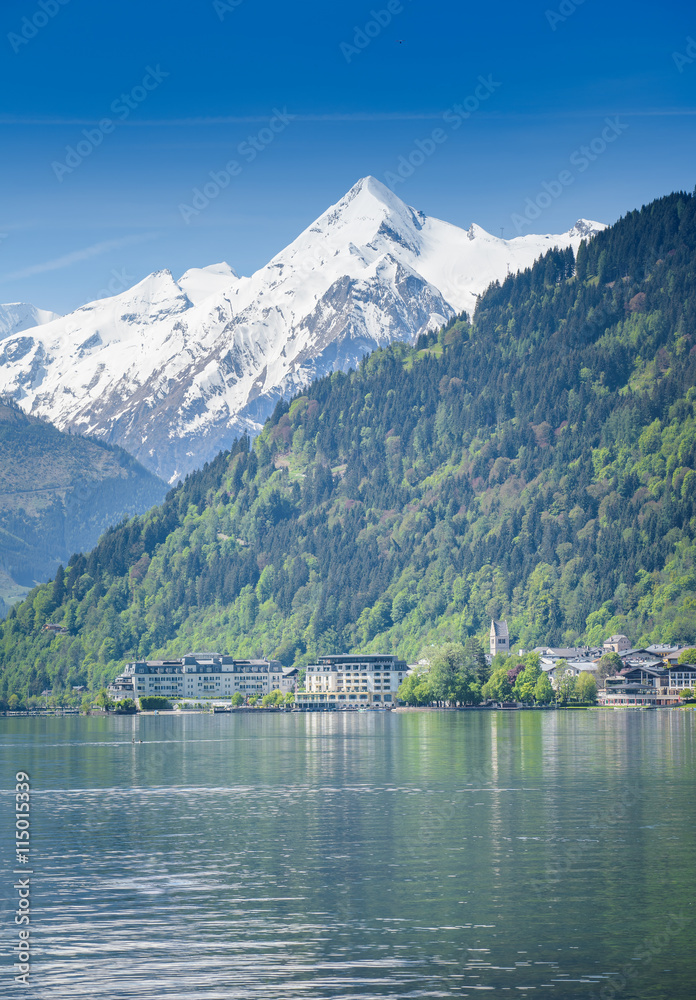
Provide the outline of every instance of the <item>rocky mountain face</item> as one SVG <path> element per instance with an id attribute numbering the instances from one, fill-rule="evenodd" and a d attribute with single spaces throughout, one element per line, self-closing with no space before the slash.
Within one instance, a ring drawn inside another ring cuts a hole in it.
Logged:
<path id="1" fill-rule="evenodd" d="M 62 318 L 5 337 L 0 346 L 0 392 L 10 393 L 27 412 L 44 416 L 61 429 L 72 429 L 122 446 L 158 475 L 172 482 L 202 464 L 242 433 L 256 434 L 277 401 L 332 370 L 354 368 L 367 352 L 396 340 L 411 342 L 463 311 L 473 313 L 478 295 L 492 282 L 528 266 L 550 247 L 573 248 L 605 226 L 584 220 L 562 235 L 528 235 L 507 241 L 490 235 L 474 224 L 467 231 L 410 208 L 380 182 L 370 177 L 363 179 L 273 259 L 250 277 L 240 277 L 225 263 L 187 271 L 177 282 L 168 270 L 155 272 L 126 292 L 87 305 Z"/>

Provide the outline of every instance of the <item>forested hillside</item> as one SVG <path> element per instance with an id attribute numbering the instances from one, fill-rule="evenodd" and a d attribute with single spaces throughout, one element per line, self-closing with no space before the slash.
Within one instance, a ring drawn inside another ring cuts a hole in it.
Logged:
<path id="1" fill-rule="evenodd" d="M 680 192 L 632 213 L 579 249 L 579 253 L 551 251 L 530 269 L 488 289 L 470 326 L 464 316 L 412 348 L 397 344 L 369 356 L 356 372 L 325 377 L 289 404 L 280 404 L 251 449 L 243 440 L 169 494 L 163 506 L 107 533 L 91 553 L 74 557 L 52 584 L 36 588 L 5 622 L 0 639 L 2 697 L 89 682 L 95 688 L 129 657 L 215 648 L 239 655 L 266 654 L 300 666 L 317 653 L 358 649 L 396 652 L 410 659 L 430 644 L 486 633 L 491 617 L 507 618 L 514 639 L 526 646 L 597 641 L 618 630 L 637 641 L 696 641 L 696 198 Z M 48 620 L 65 624 L 70 635 L 52 640 L 40 628 Z"/>
<path id="2" fill-rule="evenodd" d="M 49 580 L 73 552 L 91 548 L 105 529 L 128 516 L 143 512 L 163 499 L 166 486 L 124 451 L 81 436 L 64 434 L 47 422 L 27 415 L 11 400 L 0 398 L 0 600 L 9 603 L 26 593 L 36 582 Z"/>

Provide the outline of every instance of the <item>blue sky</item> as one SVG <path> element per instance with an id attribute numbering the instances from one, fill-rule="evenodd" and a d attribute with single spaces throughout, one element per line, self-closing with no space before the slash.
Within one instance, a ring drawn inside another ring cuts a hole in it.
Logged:
<path id="1" fill-rule="evenodd" d="M 89 0 L 5 0 L 0 11 L 0 301 L 28 301 L 63 313 L 110 290 L 118 292 L 157 268 L 170 268 L 176 276 L 189 267 L 226 260 L 241 273 L 252 273 L 362 176 L 373 173 L 418 209 L 465 227 L 474 221 L 493 233 L 542 232 L 564 232 L 580 216 L 611 223 L 622 213 L 677 188 L 693 190 L 696 179 L 696 12 L 691 2 L 654 3 L 547 0 L 473 5 L 417 0 L 281 3 L 270 0 L 128 0 L 106 5 Z M 223 180 L 229 163 L 235 164 L 227 183 L 193 213 L 193 191 Z M 457 103 L 469 115 L 455 128 Z"/>

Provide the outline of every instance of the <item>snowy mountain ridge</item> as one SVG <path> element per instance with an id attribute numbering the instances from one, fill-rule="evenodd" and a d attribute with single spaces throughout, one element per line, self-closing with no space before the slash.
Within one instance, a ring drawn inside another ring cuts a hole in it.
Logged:
<path id="1" fill-rule="evenodd" d="M 38 308 L 28 303 L 17 302 L 0 304 L 0 341 L 11 335 L 52 321 L 59 318 L 59 314 Z"/>
<path id="2" fill-rule="evenodd" d="M 255 433 L 280 396 L 288 396 L 324 373 L 357 365 L 364 354 L 394 340 L 413 341 L 420 333 L 437 328 L 461 310 L 473 313 L 477 296 L 493 281 L 525 267 L 552 246 L 573 247 L 605 226 L 582 219 L 563 235 L 528 235 L 505 241 L 473 224 L 467 231 L 412 209 L 377 180 L 370 177 L 361 180 L 265 266 L 249 277 L 240 277 L 225 263 L 189 270 L 177 280 L 166 270 L 153 273 L 124 293 L 91 303 L 66 316 L 5 337 L 0 343 L 0 392 L 11 393 L 25 410 L 48 418 L 60 428 L 96 435 L 125 447 L 146 466 L 171 481 L 200 465 L 242 432 Z"/>

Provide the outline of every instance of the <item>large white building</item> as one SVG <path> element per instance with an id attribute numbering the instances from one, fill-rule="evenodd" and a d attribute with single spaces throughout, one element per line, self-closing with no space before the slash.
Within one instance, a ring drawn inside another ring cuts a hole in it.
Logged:
<path id="1" fill-rule="evenodd" d="M 160 695 L 171 699 L 194 700 L 228 700 L 237 692 L 246 697 L 263 695 L 279 689 L 284 695 L 294 690 L 298 670 L 285 668 L 276 660 L 245 660 L 215 653 L 189 654 L 178 659 L 137 661 L 128 664 L 123 672 L 108 689 L 111 698 L 120 699 L 126 697 L 136 698 L 149 695 Z"/>
<path id="2" fill-rule="evenodd" d="M 368 707 L 377 705 L 381 707 L 393 707 L 397 700 L 396 694 L 400 685 L 408 672 L 408 665 L 393 655 L 379 654 L 367 654 L 335 655 L 318 656 L 317 663 L 307 666 L 304 689 L 296 694 L 295 703 L 299 708 L 332 709 Z"/>

